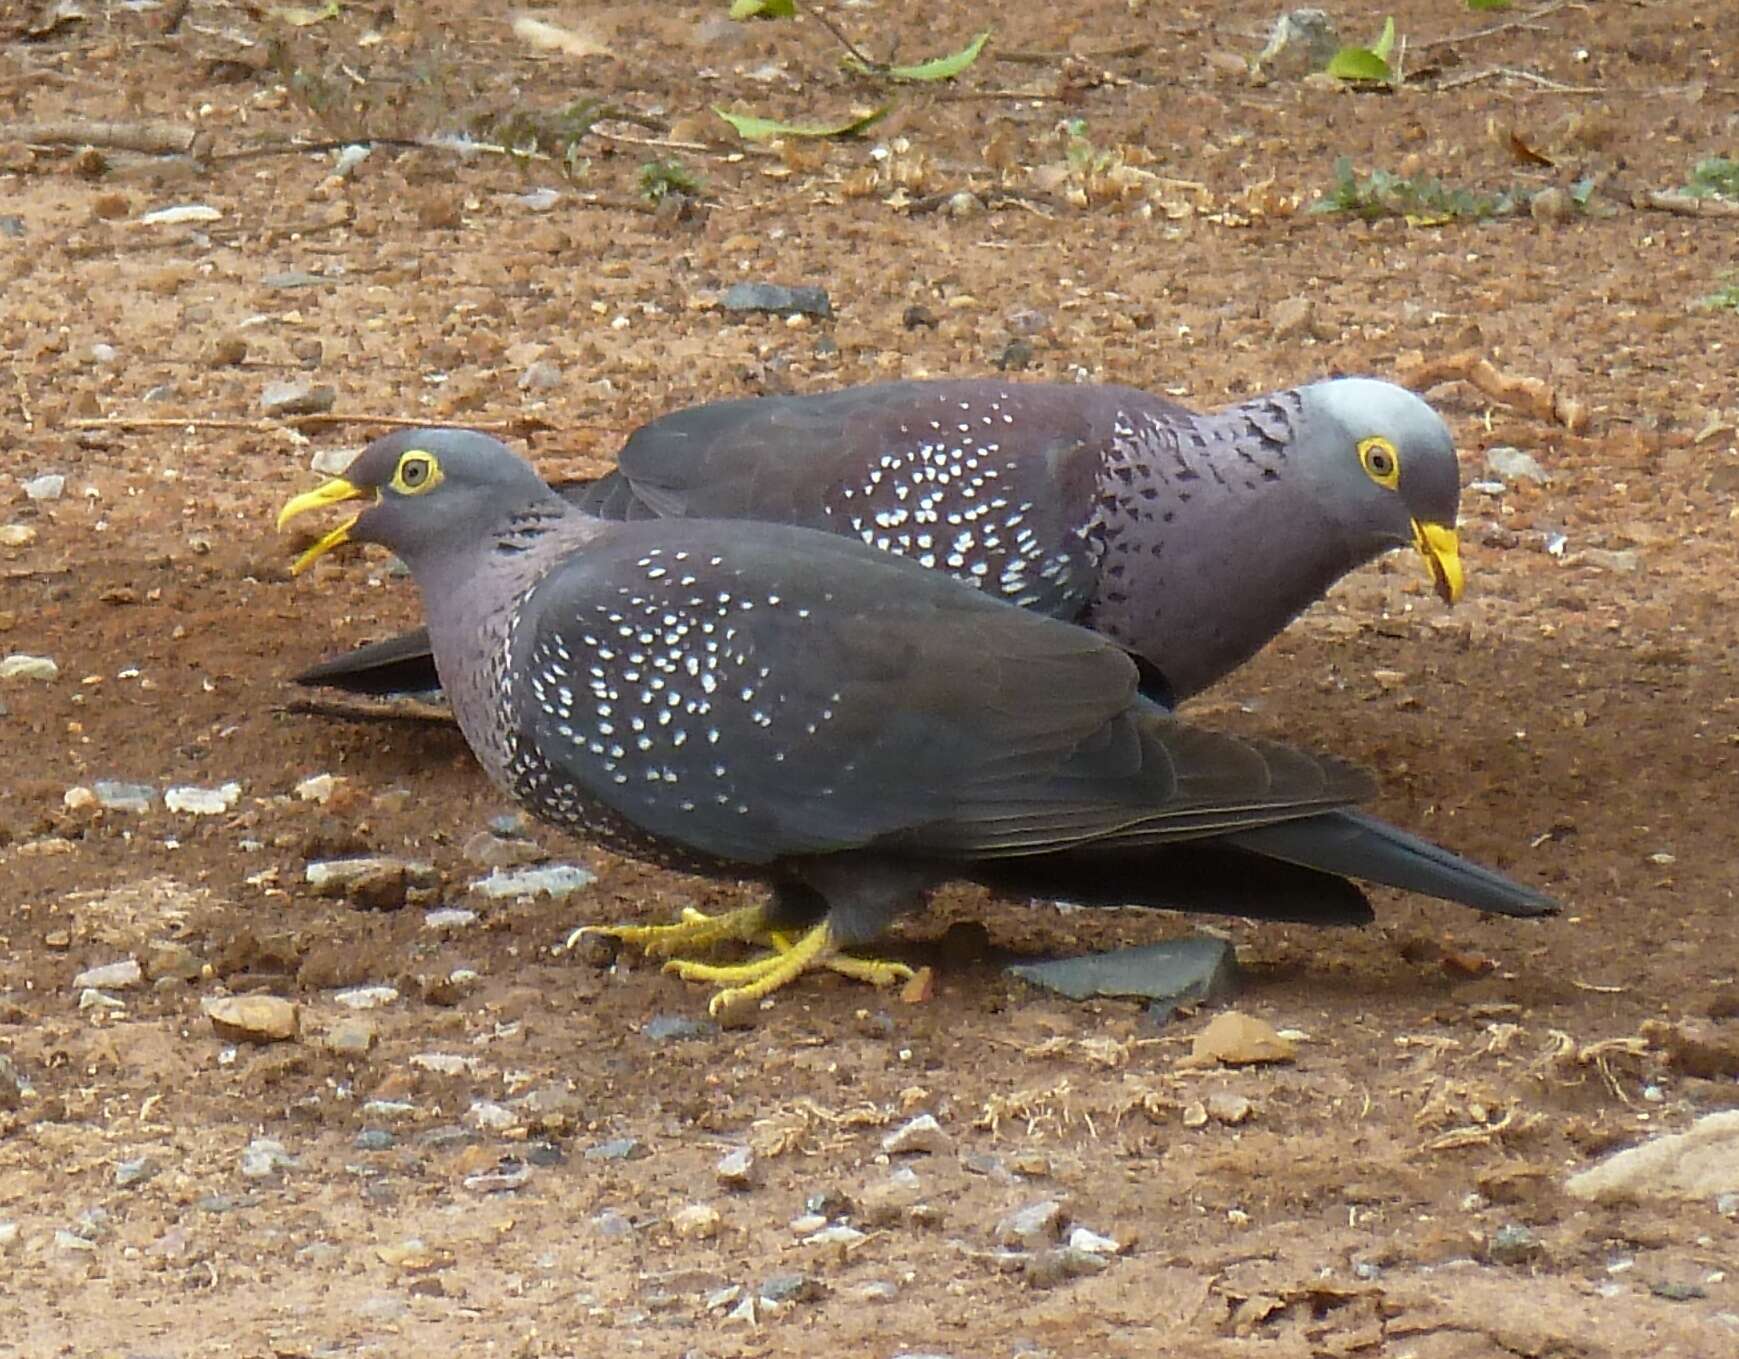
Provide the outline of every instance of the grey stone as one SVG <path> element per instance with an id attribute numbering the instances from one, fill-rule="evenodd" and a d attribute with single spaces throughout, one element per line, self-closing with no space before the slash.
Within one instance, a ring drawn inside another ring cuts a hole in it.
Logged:
<path id="1" fill-rule="evenodd" d="M 1106 1256 L 1068 1246 L 1039 1252 L 1027 1261 L 1023 1272 L 1027 1284 L 1034 1289 L 1049 1289 L 1078 1278 L 1102 1272 L 1109 1264 Z"/>
<path id="2" fill-rule="evenodd" d="M 999 1220 L 994 1229 L 994 1238 L 999 1246 L 1028 1250 L 1036 1250 L 1054 1243 L 1061 1235 L 1063 1223 L 1063 1206 L 1057 1199 L 1044 1199 L 1023 1206 Z"/>
<path id="3" fill-rule="evenodd" d="M 1569 1178 L 1565 1189 L 1577 1198 L 1602 1202 L 1690 1199 L 1710 1199 L 1739 1191 L 1739 1109 L 1704 1115 L 1682 1133 L 1659 1136 L 1640 1145 L 1616 1153 L 1594 1167 Z"/>
<path id="4" fill-rule="evenodd" d="M 727 289 L 722 300 L 724 311 L 735 313 L 749 313 L 802 314 L 826 318 L 833 315 L 830 299 L 825 289 L 813 286 L 791 286 L 761 282 L 740 282 Z"/>
<path id="5" fill-rule="evenodd" d="M 331 410 L 336 403 L 336 390 L 328 385 L 317 385 L 306 379 L 269 383 L 262 392 L 260 405 L 267 414 L 280 416 L 320 414 Z"/>
<path id="6" fill-rule="evenodd" d="M 286 1151 L 282 1144 L 273 1139 L 257 1138 L 244 1149 L 241 1159 L 241 1174 L 246 1178 L 259 1180 L 274 1177 L 282 1171 L 293 1167 L 298 1163 Z"/>
<path id="7" fill-rule="evenodd" d="M 756 1293 L 764 1302 L 772 1304 L 801 1302 L 815 1300 L 824 1294 L 825 1288 L 819 1281 L 807 1275 L 796 1273 L 783 1273 L 768 1277 L 756 1288 Z"/>
<path id="8" fill-rule="evenodd" d="M 680 1015 L 659 1014 L 646 1021 L 640 1031 L 641 1035 L 651 1041 L 660 1043 L 685 1040 L 696 1040 L 714 1037 L 719 1031 L 717 1024 Z"/>
<path id="9" fill-rule="evenodd" d="M 1008 974 L 1076 1000 L 1099 996 L 1147 998 L 1170 1005 L 1222 1001 L 1236 992 L 1238 973 L 1234 949 L 1227 941 L 1210 936 L 1194 936 L 1151 945 L 1032 964 L 1011 965 Z"/>
<path id="10" fill-rule="evenodd" d="M 926 1113 L 916 1117 L 882 1138 L 882 1150 L 889 1155 L 912 1154 L 943 1154 L 951 1148 L 951 1140 L 932 1114 Z"/>
<path id="11" fill-rule="evenodd" d="M 1506 1224 L 1493 1233 L 1488 1245 L 1487 1254 L 1492 1263 L 1503 1265 L 1515 1265 L 1527 1263 L 1537 1258 L 1542 1250 L 1539 1240 L 1532 1230 L 1522 1225 Z"/>
<path id="12" fill-rule="evenodd" d="M 354 1144 L 357 1149 L 365 1151 L 383 1151 L 394 1147 L 397 1139 L 393 1133 L 384 1129 L 363 1129 L 354 1140 Z"/>
<path id="13" fill-rule="evenodd" d="M 158 1173 L 159 1166 L 149 1157 L 140 1157 L 118 1163 L 114 1170 L 114 1183 L 119 1188 L 127 1188 L 146 1182 Z"/>
<path id="14" fill-rule="evenodd" d="M 63 496 L 66 478 L 63 474 L 51 473 L 41 475 L 21 482 L 22 488 L 28 499 L 37 502 L 58 500 Z"/>
<path id="15" fill-rule="evenodd" d="M 609 1161 L 641 1159 L 651 1154 L 644 1144 L 632 1136 L 604 1141 L 586 1149 L 584 1156 L 586 1160 L 601 1161 Z"/>
<path id="16" fill-rule="evenodd" d="M 1255 65 L 1267 73 L 1283 78 L 1294 79 L 1325 69 L 1341 45 L 1335 23 L 1322 9 L 1301 8 L 1280 15 L 1275 23 L 1266 46 L 1256 58 Z"/>
<path id="17" fill-rule="evenodd" d="M 93 792 L 100 806 L 110 811 L 147 812 L 152 808 L 156 798 L 155 790 L 150 785 L 104 780 L 98 780 L 93 785 Z"/>
<path id="18" fill-rule="evenodd" d="M 141 985 L 143 981 L 143 971 L 137 960 L 130 958 L 124 960 L 87 969 L 73 977 L 72 986 L 76 989 L 95 988 L 115 990 L 129 989 Z"/>
<path id="19" fill-rule="evenodd" d="M 470 889 L 490 899 L 528 898 L 543 894 L 555 899 L 561 899 L 587 887 L 596 881 L 596 875 L 581 865 L 559 864 L 513 872 L 496 869 L 486 878 L 473 883 Z"/>
<path id="20" fill-rule="evenodd" d="M 1499 445 L 1486 450 L 1485 465 L 1488 472 L 1506 483 L 1513 484 L 1520 481 L 1527 481 L 1542 485 L 1550 482 L 1550 475 L 1532 455 L 1514 447 Z"/>

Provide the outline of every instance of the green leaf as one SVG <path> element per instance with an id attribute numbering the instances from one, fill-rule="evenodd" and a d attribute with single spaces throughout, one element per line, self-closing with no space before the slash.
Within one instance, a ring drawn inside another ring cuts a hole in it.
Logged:
<path id="1" fill-rule="evenodd" d="M 1397 36 L 1395 23 L 1392 16 L 1388 16 L 1381 34 L 1376 44 L 1371 50 L 1373 54 L 1386 65 L 1394 48 Z"/>
<path id="2" fill-rule="evenodd" d="M 1506 11 L 1512 8 L 1512 0 L 1466 0 L 1466 6 L 1470 11 L 1479 12 L 1497 12 Z"/>
<path id="3" fill-rule="evenodd" d="M 1350 47 L 1338 50 L 1325 69 L 1330 76 L 1343 80 L 1388 82 L 1392 80 L 1392 72 L 1386 60 L 1371 49 Z"/>
<path id="4" fill-rule="evenodd" d="M 748 114 L 731 113 L 714 105 L 713 112 L 733 127 L 740 136 L 751 141 L 769 140 L 777 137 L 816 138 L 846 137 L 858 135 L 887 115 L 894 105 L 886 104 L 865 114 L 855 115 L 846 119 L 827 122 L 787 123 Z"/>
<path id="5" fill-rule="evenodd" d="M 738 21 L 757 19 L 773 20 L 795 17 L 796 9 L 795 0 L 733 0 L 728 12 L 728 18 Z"/>
<path id="6" fill-rule="evenodd" d="M 910 82 L 936 82 L 951 79 L 963 73 L 975 63 L 992 33 L 991 29 L 978 34 L 967 46 L 952 54 L 913 65 L 884 66 L 871 64 L 849 55 L 841 61 L 845 67 L 859 74 Z"/>

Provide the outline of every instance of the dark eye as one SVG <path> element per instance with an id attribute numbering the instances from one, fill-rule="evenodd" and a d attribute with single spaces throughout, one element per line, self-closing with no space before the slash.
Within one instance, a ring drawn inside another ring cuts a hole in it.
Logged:
<path id="1" fill-rule="evenodd" d="M 428 473 L 428 465 L 425 460 L 418 458 L 404 460 L 400 470 L 400 478 L 405 487 L 414 489 L 419 486 L 426 480 Z"/>
<path id="2" fill-rule="evenodd" d="M 1394 446 L 1386 439 L 1380 436 L 1373 436 L 1358 443 L 1358 453 L 1362 467 L 1370 478 L 1381 486 L 1392 490 L 1397 487 L 1399 479 L 1399 458 Z"/>

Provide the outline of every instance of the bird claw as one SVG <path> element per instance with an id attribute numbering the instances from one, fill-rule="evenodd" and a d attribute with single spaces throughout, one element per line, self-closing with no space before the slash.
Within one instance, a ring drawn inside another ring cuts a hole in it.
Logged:
<path id="1" fill-rule="evenodd" d="M 570 933 L 565 946 L 570 950 L 588 935 L 608 937 L 640 947 L 649 957 L 670 957 L 678 951 L 705 951 L 726 942 L 761 943 L 770 937 L 761 907 L 750 907 L 711 916 L 691 907 L 684 907 L 677 924 L 642 926 L 621 925 L 583 926 Z"/>
<path id="2" fill-rule="evenodd" d="M 813 968 L 824 968 L 882 988 L 913 977 L 913 970 L 903 964 L 837 954 L 829 927 L 824 922 L 795 939 L 773 930 L 765 936 L 774 951 L 741 964 L 715 965 L 688 959 L 669 959 L 662 969 L 681 978 L 722 987 L 709 1002 L 709 1013 L 715 1018 L 758 1001 Z"/>

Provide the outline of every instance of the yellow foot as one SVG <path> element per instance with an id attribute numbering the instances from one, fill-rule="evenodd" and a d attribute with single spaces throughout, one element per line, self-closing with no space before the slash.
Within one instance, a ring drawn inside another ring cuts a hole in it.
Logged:
<path id="1" fill-rule="evenodd" d="M 641 947 L 648 956 L 669 957 L 678 951 L 706 951 L 726 942 L 766 943 L 769 935 L 762 907 L 747 907 L 712 917 L 692 907 L 684 907 L 679 923 L 659 926 L 586 926 L 575 930 L 568 936 L 566 947 L 571 949 L 586 935 L 608 936 Z"/>
<path id="2" fill-rule="evenodd" d="M 775 952 L 737 965 L 715 965 L 674 958 L 663 967 L 685 979 L 724 986 L 709 1002 L 709 1013 L 716 1017 L 729 1010 L 756 1002 L 817 966 L 881 987 L 912 977 L 914 972 L 903 964 L 838 955 L 829 926 L 824 921 L 794 941 L 777 931 L 766 933 Z"/>

